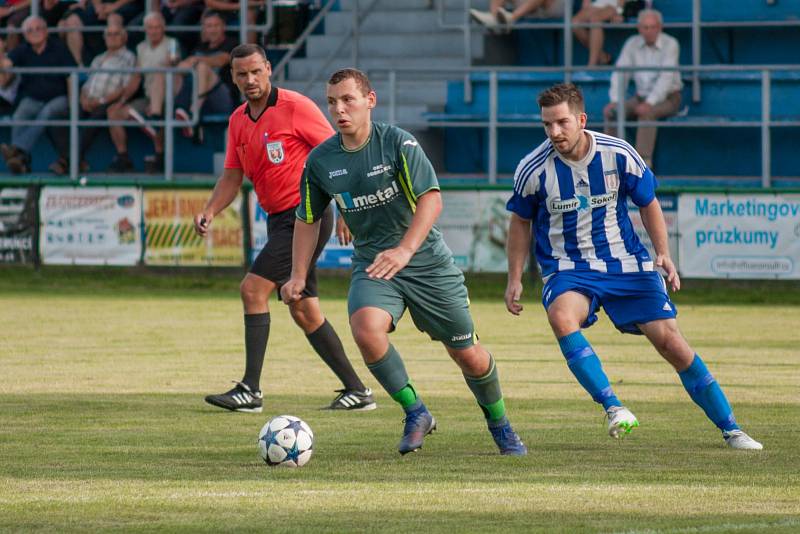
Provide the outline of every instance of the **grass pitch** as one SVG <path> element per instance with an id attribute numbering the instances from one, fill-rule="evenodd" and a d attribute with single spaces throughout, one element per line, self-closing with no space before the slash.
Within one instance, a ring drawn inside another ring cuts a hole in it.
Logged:
<path id="1" fill-rule="evenodd" d="M 441 430 L 428 438 L 422 451 L 401 458 L 397 453 L 403 414 L 382 391 L 378 393 L 379 410 L 352 415 L 317 410 L 332 399 L 337 382 L 312 351 L 279 302 L 272 302 L 272 333 L 264 371 L 265 411 L 261 415 L 225 413 L 204 404 L 201 397 L 228 389 L 228 380 L 240 378 L 243 364 L 241 314 L 235 274 L 209 281 L 196 274 L 169 278 L 122 273 L 48 272 L 0 269 L 0 518 L 0 531 L 162 531 L 367 532 L 371 531 L 470 532 L 530 531 L 679 532 L 800 532 L 800 353 L 797 349 L 800 308 L 783 287 L 773 304 L 700 305 L 700 298 L 678 299 L 682 329 L 724 388 L 743 427 L 767 447 L 761 452 L 731 451 L 681 387 L 678 378 L 641 337 L 619 335 L 604 316 L 588 333 L 619 395 L 643 424 L 622 442 L 608 439 L 601 413 L 570 375 L 531 290 L 521 319 L 508 315 L 499 298 L 476 299 L 472 307 L 482 340 L 498 361 L 510 417 L 531 452 L 524 458 L 500 458 L 461 376 L 442 348 L 415 330 L 407 316 L 392 338 Z M 267 468 L 257 456 L 256 433 L 268 418 L 284 412 L 304 418 L 316 433 L 315 454 L 308 466 L 295 470 Z M 322 303 L 362 377 L 374 389 L 379 389 L 359 358 L 346 326 L 346 307 L 339 288 Z M 497 294 L 497 287 L 482 288 L 472 293 Z"/>

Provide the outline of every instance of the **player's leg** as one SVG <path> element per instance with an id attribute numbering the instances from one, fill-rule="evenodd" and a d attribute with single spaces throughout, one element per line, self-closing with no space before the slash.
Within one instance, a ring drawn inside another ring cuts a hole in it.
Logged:
<path id="1" fill-rule="evenodd" d="M 741 431 L 737 423 L 730 405 L 722 389 L 701 358 L 691 348 L 681 333 L 675 319 L 660 319 L 637 325 L 657 350 L 676 370 L 684 387 L 694 402 L 704 411 L 707 416 L 722 432 L 726 442 L 730 447 L 745 449 L 762 449 L 761 445 Z"/>
<path id="2" fill-rule="evenodd" d="M 295 322 L 304 332 L 313 349 L 343 384 L 343 388 L 337 391 L 337 396 L 327 408 L 339 410 L 360 411 L 373 410 L 376 405 L 370 389 L 365 386 L 354 369 L 347 356 L 340 338 L 335 330 L 322 313 L 317 295 L 317 280 L 315 264 L 330 236 L 333 226 L 333 216 L 332 209 L 329 205 L 321 220 L 318 242 L 313 254 L 304 292 L 304 298 L 290 305 L 290 312 Z M 288 279 L 291 271 L 291 241 L 286 244 L 287 256 L 284 260 L 286 269 L 281 275 L 281 280 Z M 294 216 L 293 211 L 281 233 L 289 232 L 288 236 L 293 236 Z"/>
<path id="3" fill-rule="evenodd" d="M 394 277 L 408 304 L 410 314 L 416 326 L 421 330 L 429 334 L 431 338 L 442 342 L 452 359 L 457 363 L 485 418 L 491 435 L 503 455 L 523 455 L 527 453 L 526 448 L 513 429 L 507 417 L 496 364 L 487 350 L 478 343 L 473 320 L 469 308 L 469 300 L 463 274 L 456 266 L 451 264 L 417 272 L 409 267 Z"/>
<path id="4" fill-rule="evenodd" d="M 548 320 L 558 342 L 570 370 L 594 401 L 603 406 L 609 418 L 608 429 L 609 435 L 616 438 L 638 426 L 638 420 L 617 398 L 599 359 L 591 345 L 581 332 L 581 326 L 588 326 L 596 321 L 597 302 L 583 294 L 569 289 L 572 275 L 562 273 L 554 276 L 545 287 L 543 302 L 547 311 Z"/>
<path id="5" fill-rule="evenodd" d="M 425 436 L 435 430 L 436 422 L 415 389 L 399 353 L 389 340 L 388 333 L 392 331 L 405 310 L 403 298 L 394 286 L 394 282 L 368 278 L 362 267 L 354 269 L 348 299 L 351 330 L 355 341 L 369 370 L 387 393 L 400 405 L 406 414 L 403 436 L 398 446 L 399 453 L 404 454 L 421 449 Z"/>

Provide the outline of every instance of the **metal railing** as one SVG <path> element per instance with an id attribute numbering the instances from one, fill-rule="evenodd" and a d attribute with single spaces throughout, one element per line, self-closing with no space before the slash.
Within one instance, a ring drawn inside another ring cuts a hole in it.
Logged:
<path id="1" fill-rule="evenodd" d="M 765 27 L 793 27 L 800 26 L 800 19 L 765 21 L 701 21 L 701 0 L 692 0 L 692 9 L 691 20 L 686 22 L 664 22 L 663 27 L 667 29 L 674 28 L 691 28 L 691 67 L 697 67 L 701 65 L 702 28 Z M 550 29 L 563 30 L 564 67 L 567 71 L 566 81 L 570 81 L 570 69 L 574 66 L 572 28 L 636 29 L 636 23 L 573 23 L 573 1 L 565 0 L 563 21 L 518 21 L 509 29 Z M 471 43 L 472 23 L 469 17 L 470 0 L 464 0 L 464 15 L 462 24 L 448 24 L 444 22 L 445 0 L 437 0 L 439 26 L 443 28 L 458 29 L 464 31 L 464 53 L 466 64 L 471 64 L 472 56 Z M 699 75 L 696 70 L 692 76 L 692 98 L 695 103 L 699 101 L 701 92 Z M 468 80 L 465 80 L 465 102 L 471 101 L 471 88 Z M 657 2 L 654 8 L 658 8 Z"/>
<path id="2" fill-rule="evenodd" d="M 196 125 L 199 119 L 198 110 L 198 85 L 194 70 L 189 68 L 166 67 L 154 68 L 131 68 L 93 69 L 86 67 L 14 67 L 7 69 L 0 69 L 0 72 L 9 72 L 22 75 L 29 74 L 39 74 L 67 76 L 69 119 L 37 120 L 22 120 L 6 119 L 0 120 L 0 127 L 22 126 L 31 125 L 69 127 L 69 175 L 72 180 L 77 179 L 79 174 L 79 128 L 87 126 L 109 126 L 114 125 L 136 127 L 142 126 L 134 120 L 80 119 L 79 86 L 79 75 L 91 73 L 124 73 L 137 74 L 157 73 L 174 74 L 165 76 L 164 120 L 147 120 L 150 126 L 164 127 L 164 176 L 166 181 L 171 181 L 173 177 L 174 129 Z M 174 118 L 174 75 L 188 75 L 192 77 L 191 120 L 183 121 Z"/>
<path id="3" fill-rule="evenodd" d="M 468 78 L 477 73 L 488 74 L 489 87 L 487 120 L 455 120 L 397 121 L 400 126 L 411 127 L 488 128 L 488 182 L 493 185 L 497 179 L 498 128 L 539 128 L 540 115 L 536 111 L 529 114 L 515 114 L 514 121 L 500 122 L 498 104 L 498 73 L 559 73 L 568 74 L 592 72 L 679 71 L 699 75 L 706 72 L 760 72 L 761 103 L 758 120 L 711 121 L 696 119 L 691 119 L 672 122 L 668 120 L 644 121 L 628 121 L 625 116 L 624 105 L 628 88 L 620 82 L 617 100 L 617 112 L 615 122 L 617 132 L 623 139 L 626 126 L 652 126 L 661 128 L 706 127 L 742 127 L 761 128 L 761 181 L 763 187 L 770 187 L 772 182 L 771 169 L 771 127 L 800 127 L 800 117 L 795 120 L 772 120 L 771 81 L 772 73 L 776 71 L 800 71 L 799 65 L 710 65 L 667 67 L 503 67 L 436 68 L 436 72 L 449 71 L 456 75 L 466 72 Z M 429 72 L 424 69 L 387 69 L 370 69 L 370 74 L 386 75 L 389 85 L 389 106 L 396 106 L 397 73 L 414 74 Z M 589 121 L 586 126 L 604 126 L 606 121 Z M 389 109 L 389 118 L 394 119 L 396 115 L 395 109 Z"/>

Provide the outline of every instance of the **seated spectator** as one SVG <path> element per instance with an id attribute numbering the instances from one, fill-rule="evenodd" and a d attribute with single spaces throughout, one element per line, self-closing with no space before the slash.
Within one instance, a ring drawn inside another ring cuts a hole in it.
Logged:
<path id="1" fill-rule="evenodd" d="M 199 25 L 205 6 L 204 0 L 163 0 L 161 4 L 161 12 L 165 19 L 170 25 L 187 26 Z M 196 32 L 180 32 L 177 38 L 181 45 L 182 50 L 191 50 L 195 48 L 198 41 Z"/>
<path id="2" fill-rule="evenodd" d="M 159 119 L 163 117 L 165 94 L 165 73 L 145 73 L 132 76 L 121 98 L 108 109 L 108 118 L 112 120 L 135 120 L 141 124 L 144 132 L 152 139 L 155 149 L 155 156 L 145 159 L 145 171 L 153 173 L 163 168 L 164 160 L 163 130 L 157 130 L 148 124 L 148 119 Z M 176 39 L 165 35 L 165 21 L 160 12 L 152 11 L 144 17 L 144 24 L 146 39 L 136 46 L 137 66 L 143 68 L 165 67 L 173 65 L 180 59 L 179 46 Z M 127 135 L 123 126 L 110 126 L 111 137 L 117 152 L 117 160 L 124 162 L 129 159 L 127 152 Z M 137 92 L 143 78 L 144 96 L 128 102 Z"/>
<path id="3" fill-rule="evenodd" d="M 682 83 L 679 71 L 649 71 L 617 72 L 612 75 L 609 93 L 610 102 L 604 107 L 604 117 L 606 121 L 606 133 L 615 133 L 611 121 L 616 119 L 617 105 L 621 83 L 626 89 L 632 76 L 636 91 L 635 96 L 626 100 L 624 104 L 626 117 L 646 121 L 651 121 L 670 116 L 678 112 L 680 108 Z M 680 50 L 678 40 L 662 32 L 663 24 L 661 15 L 657 10 L 648 9 L 640 12 L 638 16 L 638 34 L 629 38 L 625 43 L 615 66 L 630 67 L 655 66 L 662 67 L 678 66 Z M 638 127 L 636 138 L 636 149 L 648 166 L 652 166 L 652 161 L 657 131 L 655 127 Z"/>
<path id="4" fill-rule="evenodd" d="M 21 24 L 30 14 L 30 0 L 5 0 L 4 5 L 0 5 L 0 27 L 4 27 L 12 30 L 7 36 L 8 43 L 8 48 L 12 49 L 19 45 L 20 42 L 19 35 L 13 32 L 14 29 L 20 28 Z"/>
<path id="5" fill-rule="evenodd" d="M 18 92 L 18 103 L 12 117 L 16 121 L 31 120 L 51 120 L 67 118 L 68 112 L 68 75 L 26 74 L 21 76 Z M 16 67 L 73 67 L 76 63 L 60 39 L 56 37 L 49 37 L 45 20 L 38 16 L 29 16 L 22 24 L 25 41 L 0 59 L 0 64 L 3 68 Z M 11 144 L 0 144 L 0 150 L 8 168 L 14 175 L 30 172 L 32 149 L 45 130 L 45 126 L 11 126 Z M 7 87 L 11 85 L 16 75 L 3 71 L 0 75 L 0 85 Z M 63 154 L 63 147 L 56 147 Z M 56 138 L 62 138 L 66 136 L 60 135 Z"/>
<path id="6" fill-rule="evenodd" d="M 10 115 L 13 111 L 20 80 L 20 76 L 15 76 L 12 81 L 7 87 L 3 86 L 0 86 L 0 115 Z M 0 37 L 0 57 L 3 57 L 6 51 L 6 42 Z"/>
<path id="7" fill-rule="evenodd" d="M 122 97 L 132 73 L 126 72 L 104 72 L 99 69 L 134 68 L 136 61 L 134 54 L 126 48 L 127 33 L 124 27 L 118 24 L 110 24 L 105 28 L 104 35 L 107 51 L 95 57 L 90 66 L 93 71 L 81 89 L 80 96 L 81 119 L 101 120 L 106 118 L 108 109 Z M 82 168 L 87 168 L 85 157 L 93 141 L 101 130 L 99 126 L 81 127 L 79 155 Z M 109 172 L 124 172 L 133 170 L 133 166 L 126 154 L 115 157 L 108 169 Z M 67 174 L 69 166 L 67 159 L 61 158 L 51 169 L 58 174 Z"/>
<path id="8" fill-rule="evenodd" d="M 582 7 L 572 20 L 573 24 L 618 22 L 622 22 L 624 0 L 583 0 Z M 602 27 L 593 27 L 591 28 L 573 28 L 574 34 L 580 43 L 589 50 L 588 66 L 607 65 L 611 63 L 612 59 L 611 55 L 604 50 L 604 31 Z"/>
<path id="9" fill-rule="evenodd" d="M 73 30 L 66 33 L 66 43 L 76 62 L 80 65 L 85 65 L 87 58 L 93 57 L 98 50 L 102 50 L 103 44 L 93 32 L 86 35 L 87 43 L 84 47 L 84 33 L 82 29 L 86 26 L 95 26 L 109 23 L 109 15 L 116 14 L 122 16 L 125 26 L 143 10 L 143 0 L 79 0 L 70 7 L 59 24 L 60 27 Z"/>
<path id="10" fill-rule="evenodd" d="M 208 9 L 219 12 L 226 24 L 234 25 L 238 26 L 240 18 L 239 13 L 240 4 L 238 0 L 205 0 L 205 4 Z M 265 2 L 258 0 L 249 0 L 246 18 L 248 26 L 253 26 L 264 13 Z M 257 37 L 255 32 L 247 32 L 247 43 L 256 43 Z"/>
<path id="11" fill-rule="evenodd" d="M 225 34 L 225 21 L 218 12 L 207 10 L 202 17 L 201 43 L 191 55 L 179 63 L 178 67 L 192 67 L 195 71 L 194 79 L 198 82 L 198 110 L 190 109 L 192 93 L 191 77 L 180 78 L 176 86 L 178 93 L 175 99 L 175 118 L 184 121 L 189 120 L 192 112 L 199 111 L 200 116 L 208 114 L 229 114 L 235 106 L 234 91 L 229 65 L 230 53 L 237 44 L 237 40 Z M 192 128 L 183 128 L 183 134 L 187 137 L 193 137 L 195 133 Z"/>
<path id="12" fill-rule="evenodd" d="M 524 17 L 545 19 L 550 18 L 563 18 L 564 10 L 564 0 L 515 0 L 512 11 L 505 9 L 506 0 L 491 0 L 489 12 L 470 8 L 470 15 L 478 22 L 490 29 L 495 31 L 503 29 L 508 29 L 520 19 Z"/>

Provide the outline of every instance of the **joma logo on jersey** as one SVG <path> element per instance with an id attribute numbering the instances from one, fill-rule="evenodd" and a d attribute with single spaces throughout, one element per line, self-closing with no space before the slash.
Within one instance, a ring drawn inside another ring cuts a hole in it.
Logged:
<path id="1" fill-rule="evenodd" d="M 341 210 L 354 211 L 368 209 L 389 203 L 400 195 L 399 187 L 396 181 L 393 181 L 390 187 L 379 189 L 374 193 L 362 195 L 354 197 L 348 192 L 333 195 Z"/>
<path id="2" fill-rule="evenodd" d="M 551 200 L 549 204 L 549 211 L 552 213 L 563 213 L 577 210 L 582 211 L 591 208 L 598 208 L 606 205 L 615 202 L 617 198 L 617 192 L 613 191 L 609 193 L 587 197 L 580 195 L 566 200 L 556 199 Z"/>
<path id="3" fill-rule="evenodd" d="M 348 173 L 347 169 L 337 169 L 339 170 L 329 171 L 329 179 L 332 179 L 339 176 L 347 175 Z"/>

